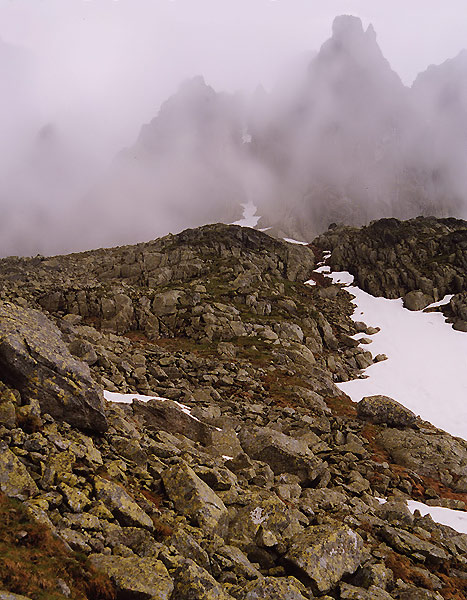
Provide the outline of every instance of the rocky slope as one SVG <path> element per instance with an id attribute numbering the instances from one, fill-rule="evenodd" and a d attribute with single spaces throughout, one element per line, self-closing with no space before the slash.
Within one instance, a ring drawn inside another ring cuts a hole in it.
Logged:
<path id="1" fill-rule="evenodd" d="M 464 598 L 467 590 L 467 537 L 408 510 L 404 500 L 409 497 L 464 510 L 467 499 L 467 443 L 432 427 L 390 399 L 375 396 L 354 406 L 334 384 L 360 375 L 376 358 L 350 336 L 359 330 L 373 336 L 378 331 L 351 320 L 351 295 L 314 270 L 322 257 L 321 248 L 290 245 L 259 232 L 234 226 L 211 225 L 144 244 L 49 258 L 0 260 L 0 492 L 21 502 L 31 517 L 46 525 L 66 552 L 77 551 L 112 580 L 113 591 L 77 591 L 66 572 L 50 582 L 45 596 L 0 568 L 0 580 L 4 590 L 31 598 L 103 598 L 162 600 L 351 599 L 361 600 Z M 107 402 L 101 389 L 152 395 L 151 401 Z M 28 546 L 28 529 L 9 546 Z M 377 501 L 379 495 L 390 498 L 383 506 Z M 1 591 L 0 598 L 18 597 Z"/>

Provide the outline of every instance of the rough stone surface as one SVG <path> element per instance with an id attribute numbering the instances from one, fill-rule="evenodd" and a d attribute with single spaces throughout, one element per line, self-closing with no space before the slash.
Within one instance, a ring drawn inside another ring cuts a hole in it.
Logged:
<path id="1" fill-rule="evenodd" d="M 59 330 L 51 321 L 38 311 L 16 306 L 10 303 L 0 302 L 0 368 L 5 381 L 17 388 L 21 392 L 23 399 L 39 399 L 42 411 L 50 414 L 55 418 L 65 421 L 79 428 L 104 432 L 107 426 L 104 410 L 104 402 L 101 390 L 92 379 L 88 367 L 83 363 L 73 358 L 61 338 Z"/>
<path id="2" fill-rule="evenodd" d="M 309 581 L 315 593 L 323 594 L 328 592 L 337 584 L 344 574 L 354 573 L 364 559 L 363 542 L 362 538 L 348 527 L 330 524 L 312 527 L 293 538 L 290 548 L 285 556 L 285 560 L 294 565 Z"/>
<path id="3" fill-rule="evenodd" d="M 303 600 L 306 596 L 302 595 L 298 587 L 294 583 L 300 585 L 297 581 L 292 584 L 293 578 L 288 578 L 266 577 L 259 580 L 250 582 L 243 589 L 239 600 Z"/>
<path id="4" fill-rule="evenodd" d="M 187 559 L 182 561 L 175 571 L 173 576 L 175 585 L 172 600 L 232 600 L 232 598 L 214 578 L 205 570 L 190 559 Z"/>
<path id="5" fill-rule="evenodd" d="M 379 395 L 372 396 L 364 397 L 357 405 L 358 416 L 364 419 L 380 424 L 385 423 L 391 427 L 410 427 L 414 425 L 417 418 L 414 413 L 390 397 Z"/>
<path id="6" fill-rule="evenodd" d="M 37 486 L 25 467 L 14 453 L 10 451 L 6 444 L 0 441 L 0 489 L 5 495 L 22 500 L 26 499 L 38 492 Z"/>
<path id="7" fill-rule="evenodd" d="M 120 485 L 102 478 L 96 476 L 94 483 L 97 497 L 101 500 L 105 502 L 108 507 L 115 513 L 117 517 L 124 525 L 145 527 L 143 528 L 153 529 L 153 523 L 151 519 L 138 505 L 131 497 Z"/>
<path id="8" fill-rule="evenodd" d="M 301 441 L 269 428 L 262 428 L 251 431 L 244 428 L 240 434 L 240 441 L 245 451 L 251 458 L 268 463 L 276 475 L 286 472 L 296 474 L 302 482 L 313 481 L 322 472 L 324 465 L 322 461 L 314 455 L 305 441 Z"/>
<path id="9" fill-rule="evenodd" d="M 406 294 L 403 299 L 404 307 L 412 311 L 418 311 L 423 309 L 433 302 L 433 298 L 429 295 L 420 290 L 415 290 Z"/>
<path id="10" fill-rule="evenodd" d="M 94 566 L 108 575 L 116 585 L 118 592 L 118 597 L 125 598 L 136 598 L 140 600 L 171 600 L 174 587 L 172 580 L 165 566 L 161 561 L 151 558 L 146 558 L 114 556 L 109 556 L 101 554 L 90 555 L 90 561 Z"/>
<path id="11" fill-rule="evenodd" d="M 227 522 L 227 510 L 223 502 L 207 484 L 198 477 L 195 473 L 185 462 L 181 462 L 163 472 L 162 475 L 166 492 L 180 512 L 190 517 L 199 525 L 209 531 L 224 532 Z"/>
<path id="12" fill-rule="evenodd" d="M 141 402 L 137 400 L 133 402 L 133 413 L 143 418 L 146 426 L 149 430 L 158 430 L 162 429 L 172 433 L 179 433 L 195 441 L 208 445 L 211 441 L 211 433 L 213 428 L 197 419 L 184 412 L 181 407 L 174 402 L 169 400 L 164 400 L 154 399 L 147 402 Z"/>

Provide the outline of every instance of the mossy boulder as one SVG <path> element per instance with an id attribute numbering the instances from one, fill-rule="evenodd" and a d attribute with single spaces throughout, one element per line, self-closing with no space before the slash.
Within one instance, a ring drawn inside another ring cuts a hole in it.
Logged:
<path id="1" fill-rule="evenodd" d="M 365 558 L 364 542 L 361 536 L 348 527 L 337 522 L 310 527 L 304 532 L 292 539 L 290 547 L 285 557 L 285 562 L 289 565 L 295 567 L 301 575 L 301 579 L 306 580 L 312 588 L 314 592 L 320 595 L 331 591 L 344 575 L 354 573 Z"/>
<path id="2" fill-rule="evenodd" d="M 164 486 L 169 497 L 174 503 L 178 511 L 192 519 L 198 526 L 208 531 L 215 532 L 222 535 L 226 529 L 228 512 L 226 507 L 222 501 L 210 487 L 201 479 L 196 474 L 183 460 L 182 461 L 165 470 L 162 474 Z"/>
<path id="3" fill-rule="evenodd" d="M 116 517 L 118 521 L 125 525 L 153 529 L 153 523 L 151 519 L 121 486 L 113 482 L 97 476 L 94 480 L 94 485 L 97 498 L 103 501 Z"/>
<path id="4" fill-rule="evenodd" d="M 171 600 L 233 600 L 232 598 L 216 580 L 204 569 L 190 559 L 180 561 L 175 570 L 174 575 L 174 592 Z"/>
<path id="5" fill-rule="evenodd" d="M 38 492 L 38 488 L 23 464 L 18 458 L 8 447 L 3 441 L 0 441 L 0 489 L 6 496 L 24 500 L 32 496 Z"/>
<path id="6" fill-rule="evenodd" d="M 172 598 L 173 586 L 172 579 L 163 563 L 155 558 L 141 558 L 137 556 L 128 557 L 116 556 L 109 556 L 102 554 L 90 555 L 90 560 L 93 566 L 108 575 L 117 587 L 118 598 L 132 598 L 140 600 L 168 600 Z"/>

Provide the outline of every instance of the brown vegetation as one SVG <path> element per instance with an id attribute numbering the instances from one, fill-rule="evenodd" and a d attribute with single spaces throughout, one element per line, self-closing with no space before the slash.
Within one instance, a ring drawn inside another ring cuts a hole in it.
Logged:
<path id="1" fill-rule="evenodd" d="M 11 592 L 28 596 L 33 600 L 63 600 L 67 597 L 60 591 L 59 583 L 61 579 L 71 590 L 70 597 L 76 600 L 115 600 L 115 589 L 108 577 L 98 572 L 82 557 L 76 553 L 70 553 L 59 539 L 55 538 L 47 528 L 30 518 L 20 503 L 0 493 L 0 563 L 0 587 Z"/>

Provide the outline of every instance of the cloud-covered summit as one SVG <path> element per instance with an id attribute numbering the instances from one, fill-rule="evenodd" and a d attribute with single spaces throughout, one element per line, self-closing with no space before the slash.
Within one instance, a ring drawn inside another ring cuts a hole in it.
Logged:
<path id="1" fill-rule="evenodd" d="M 382 54 L 372 25 L 364 29 L 359 18 L 343 15 L 334 20 L 331 36 L 322 46 L 317 54 L 290 77 L 283 77 L 272 91 L 259 90 L 252 96 L 219 92 L 207 85 L 201 76 L 187 80 L 161 107 L 157 115 L 141 129 L 134 143 L 118 154 L 105 174 L 77 201 L 75 188 L 68 193 L 60 187 L 58 193 L 63 200 L 59 208 L 48 214 L 46 201 L 41 214 L 42 230 L 37 231 L 14 218 L 13 206 L 3 225 L 11 244 L 0 253 L 31 252 L 34 247 L 44 253 L 136 242 L 210 222 L 236 220 L 242 203 L 253 202 L 263 216 L 262 226 L 273 226 L 288 236 L 310 239 L 334 221 L 358 225 L 380 217 L 408 218 L 421 214 L 467 216 L 467 179 L 464 167 L 467 157 L 467 52 L 420 74 L 411 89 L 405 86 Z M 14 242 L 28 235 L 28 245 Z M 15 237 L 13 222 L 21 235 Z M 51 197 L 57 197 L 57 190 L 51 190 Z M 45 188 L 40 197 L 48 197 Z"/>

